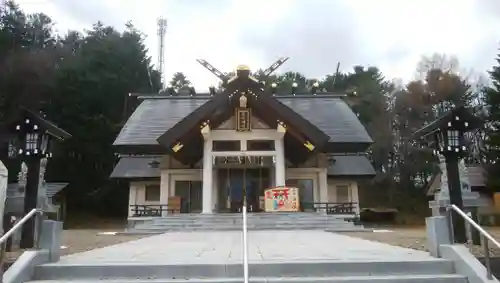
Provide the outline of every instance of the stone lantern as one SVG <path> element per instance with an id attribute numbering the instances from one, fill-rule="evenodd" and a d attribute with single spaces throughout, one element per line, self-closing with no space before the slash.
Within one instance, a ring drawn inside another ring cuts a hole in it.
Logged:
<path id="1" fill-rule="evenodd" d="M 467 197 L 468 202 L 467 206 L 478 205 L 472 204 L 473 200 L 478 200 L 470 190 L 469 182 L 465 182 L 465 165 L 461 159 L 468 154 L 468 143 L 465 137 L 466 133 L 478 128 L 483 123 L 480 119 L 472 114 L 464 106 L 460 106 L 446 112 L 434 121 L 415 132 L 414 138 L 425 142 L 433 148 L 435 154 L 439 157 L 442 176 L 441 181 L 441 190 L 434 201 L 430 203 L 431 208 L 444 208 L 451 204 L 455 205 L 462 210 L 464 209 L 464 196 Z M 467 240 L 465 222 L 463 218 L 455 213 L 452 214 L 454 240 L 458 243 L 465 243 Z"/>
<path id="2" fill-rule="evenodd" d="M 33 209 L 38 208 L 39 190 L 48 158 L 52 157 L 51 148 L 51 144 L 53 140 L 64 140 L 72 136 L 68 133 L 61 129 L 51 122 L 45 119 L 44 115 L 40 113 L 38 114 L 25 108 L 21 108 L 16 120 L 9 124 L 8 132 L 10 139 L 9 138 L 8 154 L 10 158 L 19 158 L 27 165 L 22 167 L 20 174 L 27 177 L 20 179 L 20 183 L 25 183 L 24 190 L 24 213 L 25 215 Z M 35 220 L 32 218 L 22 227 L 21 248 L 31 248 L 34 246 L 35 232 Z"/>

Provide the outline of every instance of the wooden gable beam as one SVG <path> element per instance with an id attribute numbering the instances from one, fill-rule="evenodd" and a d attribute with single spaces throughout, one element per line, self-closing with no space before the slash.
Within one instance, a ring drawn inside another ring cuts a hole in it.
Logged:
<path id="1" fill-rule="evenodd" d="M 278 131 L 283 131 L 283 129 L 292 136 L 302 143 L 302 144 L 308 151 L 313 152 L 316 148 L 316 146 L 314 145 L 301 134 L 300 133 L 300 132 L 296 130 L 292 127 L 287 125 L 283 122 L 279 120 L 277 121 L 278 125 Z"/>

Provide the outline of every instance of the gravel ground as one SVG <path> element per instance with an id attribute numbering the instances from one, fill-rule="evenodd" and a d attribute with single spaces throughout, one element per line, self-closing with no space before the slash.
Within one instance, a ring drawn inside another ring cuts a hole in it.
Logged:
<path id="1" fill-rule="evenodd" d="M 147 237 L 147 235 L 101 235 L 97 234 L 104 231 L 101 230 L 64 230 L 62 237 L 62 244 L 65 247 L 62 251 L 63 256 L 64 255 L 81 252 L 104 247 Z"/>
<path id="2" fill-rule="evenodd" d="M 419 227 L 417 228 L 387 228 L 387 230 L 392 232 L 346 232 L 341 234 L 364 239 L 413 249 L 426 251 L 426 234 L 425 227 Z M 469 244 L 471 251 L 475 256 L 480 257 L 484 256 L 483 248 L 480 246 L 476 246 Z M 486 229 L 496 239 L 500 239 L 500 228 L 495 227 Z M 500 249 L 490 244 L 490 255 L 498 257 L 500 256 Z"/>
<path id="3" fill-rule="evenodd" d="M 62 246 L 64 247 L 62 250 L 62 255 L 66 255 L 90 250 L 139 239 L 148 236 L 142 235 L 98 235 L 102 232 L 106 232 L 106 230 L 84 229 L 75 229 L 73 230 L 64 230 L 62 234 Z M 7 253 L 7 258 L 16 258 L 23 252 L 19 250 Z M 114 230 L 118 232 L 122 230 Z"/>

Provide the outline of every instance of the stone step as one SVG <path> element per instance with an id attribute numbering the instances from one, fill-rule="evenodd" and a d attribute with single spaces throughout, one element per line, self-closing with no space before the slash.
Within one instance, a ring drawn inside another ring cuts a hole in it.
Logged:
<path id="1" fill-rule="evenodd" d="M 246 217 L 250 221 L 274 221 L 278 220 L 299 221 L 316 220 L 341 221 L 352 220 L 348 217 L 337 217 L 321 215 L 304 217 Z M 145 221 L 229 221 L 242 220 L 243 216 L 240 214 L 230 217 L 198 217 L 188 216 L 184 217 L 178 216 L 171 216 L 159 217 L 147 220 Z"/>
<path id="2" fill-rule="evenodd" d="M 314 213 L 294 213 L 290 214 L 272 213 L 268 214 L 258 213 L 249 213 L 246 215 L 250 218 L 264 219 L 269 218 L 273 219 L 278 218 L 291 218 L 295 219 L 300 218 L 337 218 L 341 219 L 346 218 L 351 218 L 355 216 L 349 214 L 343 215 L 328 214 Z M 175 214 L 157 218 L 155 219 L 168 218 L 192 218 L 203 219 L 218 218 L 222 219 L 235 218 L 242 218 L 242 213 L 213 214 L 187 214 L 183 213 L 181 214 Z"/>
<path id="3" fill-rule="evenodd" d="M 243 221 L 226 221 L 216 222 L 184 221 L 177 221 L 175 222 L 163 222 L 143 223 L 135 225 L 135 227 L 144 226 L 176 226 L 193 225 L 200 226 L 223 225 L 236 225 L 240 226 L 243 225 Z M 247 224 L 259 226 L 260 225 L 324 225 L 346 225 L 353 226 L 355 223 L 342 221 L 337 222 L 319 221 L 268 221 L 262 222 L 252 221 L 248 221 Z"/>
<path id="4" fill-rule="evenodd" d="M 204 220 L 169 219 L 160 218 L 155 220 L 138 223 L 126 230 L 126 234 L 142 234 L 178 231 L 237 231 L 241 230 L 243 224 L 241 218 L 237 219 L 217 219 L 215 222 L 213 218 L 207 218 L 205 222 Z M 332 221 L 326 221 L 323 219 L 315 220 L 269 219 L 261 220 L 249 219 L 247 229 L 251 231 L 266 230 L 317 230 L 340 231 L 344 232 L 349 231 L 366 231 L 362 225 L 356 225 L 351 221 L 347 221 L 339 219 L 335 219 Z"/>
<path id="5" fill-rule="evenodd" d="M 276 222 L 270 222 L 268 223 L 247 223 L 247 226 L 252 226 L 256 227 L 265 226 L 312 226 L 310 225 L 317 226 L 333 226 L 331 227 L 343 226 L 347 227 L 360 226 L 353 223 L 346 222 L 338 223 L 326 223 L 324 222 L 320 223 L 314 222 L 298 223 Z M 186 222 L 188 223 L 170 223 L 156 224 L 150 223 L 138 224 L 133 227 L 169 227 L 190 226 L 202 227 L 221 226 L 234 226 L 241 227 L 244 223 L 192 223 Z"/>
<path id="6" fill-rule="evenodd" d="M 157 228 L 153 227 L 145 228 L 130 228 L 125 231 L 155 231 L 159 232 L 178 231 L 241 231 L 243 227 L 233 226 L 215 226 L 211 227 L 167 227 Z M 269 226 L 267 227 L 247 227 L 248 231 L 254 231 L 277 230 L 325 230 L 338 232 L 339 231 L 366 231 L 366 229 L 357 227 L 338 227 L 334 228 L 330 227 L 312 226 Z"/>
<path id="7" fill-rule="evenodd" d="M 51 263 L 35 267 L 35 280 L 89 280 L 112 279 L 125 279 L 145 280 L 158 278 L 190 280 L 196 278 L 213 279 L 206 282 L 225 282 L 223 281 L 213 281 L 219 278 L 233 278 L 234 282 L 240 282 L 243 271 L 242 263 L 226 264 L 178 264 L 169 265 L 138 263 L 115 263 L 87 264 L 83 263 L 77 264 Z M 349 276 L 367 276 L 371 277 L 376 276 L 410 276 L 415 275 L 422 276 L 427 275 L 431 278 L 439 277 L 438 275 L 451 275 L 455 273 L 452 261 L 438 259 L 427 259 L 429 260 L 383 261 L 339 261 L 271 262 L 249 263 L 249 275 L 255 274 L 261 277 L 279 277 L 283 278 L 290 277 L 343 277 L 347 280 Z M 408 281 L 411 282 L 466 282 L 457 277 L 451 276 L 446 278 L 457 281 Z M 392 282 L 405 282 L 403 281 L 388 281 Z"/>
<path id="8" fill-rule="evenodd" d="M 241 228 L 229 227 L 223 228 L 183 228 L 159 229 L 129 229 L 117 234 L 124 235 L 155 235 L 172 232 L 199 232 L 206 231 L 204 232 L 227 231 L 241 231 Z M 324 231 L 324 228 L 310 227 L 312 228 L 306 227 L 307 228 L 301 227 L 288 227 L 284 228 L 266 228 L 248 229 L 248 231 L 295 231 L 293 230 L 300 231 Z M 370 229 L 354 227 L 352 228 L 345 228 L 327 229 L 331 232 L 373 232 L 373 229 Z"/>
<path id="9" fill-rule="evenodd" d="M 325 221 L 346 221 L 345 219 L 339 218 L 318 217 L 300 218 L 294 218 L 279 217 L 275 218 L 246 218 L 250 221 L 320 221 L 318 220 Z M 205 221 L 203 222 L 210 221 L 240 221 L 243 219 L 241 216 L 236 218 L 190 218 L 192 217 L 186 218 L 173 218 L 167 217 L 154 219 L 149 221 L 161 222 L 164 221 Z"/>
<path id="10" fill-rule="evenodd" d="M 192 222 L 232 222 L 241 221 L 243 220 L 242 216 L 237 218 L 178 218 L 160 218 L 149 220 L 143 220 L 150 222 L 183 222 L 187 221 Z M 265 218 L 261 219 L 253 218 L 247 218 L 247 221 L 258 222 L 273 222 L 277 221 L 298 222 L 314 221 L 331 222 L 344 222 L 346 221 L 351 222 L 353 221 L 348 219 L 334 218 L 323 218 Z"/>
<path id="11" fill-rule="evenodd" d="M 177 227 L 241 227 L 244 225 L 241 223 L 174 223 L 170 224 L 139 224 L 133 227 L 137 229 L 146 228 L 160 228 Z M 351 227 L 358 226 L 351 223 L 247 223 L 247 227 L 252 227 L 256 228 L 263 227 L 303 227 L 307 226 L 326 227 Z"/>
<path id="12" fill-rule="evenodd" d="M 248 282 L 257 283 L 267 283 L 271 282 L 282 283 L 306 283 L 310 282 L 347 283 L 366 283 L 370 282 L 377 283 L 468 283 L 467 279 L 463 276 L 452 274 L 445 274 L 443 275 L 397 275 L 375 276 L 357 276 L 335 277 L 250 277 Z M 137 280 L 118 279 L 96 280 L 50 280 L 28 281 L 32 283 L 60 283 L 64 282 L 83 283 L 97 283 L 101 282 L 116 283 L 186 283 L 187 279 L 158 279 L 153 278 L 149 279 Z M 244 282 L 243 278 L 202 278 L 198 279 L 189 279 L 188 283 L 240 283 Z"/>
<path id="13" fill-rule="evenodd" d="M 154 229 L 128 229 L 120 234 L 131 235 L 154 234 L 160 234 L 168 232 L 184 232 L 207 231 L 242 231 L 241 227 L 225 227 L 203 228 L 186 228 L 176 228 Z M 326 229 L 323 227 L 265 227 L 263 228 L 249 228 L 248 231 L 282 231 L 305 230 L 319 230 L 323 231 Z M 374 230 L 368 229 L 355 227 L 347 228 L 343 228 L 327 229 L 331 232 L 371 232 Z"/>

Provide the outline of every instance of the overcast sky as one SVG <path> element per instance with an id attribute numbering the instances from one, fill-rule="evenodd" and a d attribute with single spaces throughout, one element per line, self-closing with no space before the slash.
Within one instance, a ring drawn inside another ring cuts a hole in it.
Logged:
<path id="1" fill-rule="evenodd" d="M 312 78 L 321 78 L 326 74 L 334 72 L 337 62 L 341 62 L 341 69 L 350 70 L 353 65 L 374 65 L 380 67 L 388 78 L 410 79 L 414 76 L 416 64 L 423 55 L 436 52 L 459 56 L 461 67 L 482 72 L 493 66 L 500 40 L 500 0 L 290 0 L 255 0 L 251 1 L 235 0 L 16 0 L 27 13 L 40 12 L 47 14 L 56 22 L 58 31 L 62 33 L 69 29 L 82 30 L 100 20 L 121 30 L 128 20 L 147 35 L 146 42 L 155 63 L 158 56 L 157 17 L 162 16 L 168 19 L 168 24 L 165 45 L 165 74 L 168 80 L 175 71 L 184 72 L 197 88 L 205 88 L 217 82 L 213 75 L 195 62 L 197 58 L 205 59 L 224 72 L 232 70 L 239 64 L 247 64 L 253 69 L 266 67 L 281 56 L 287 56 L 291 58 L 280 71 L 297 70 Z"/>

